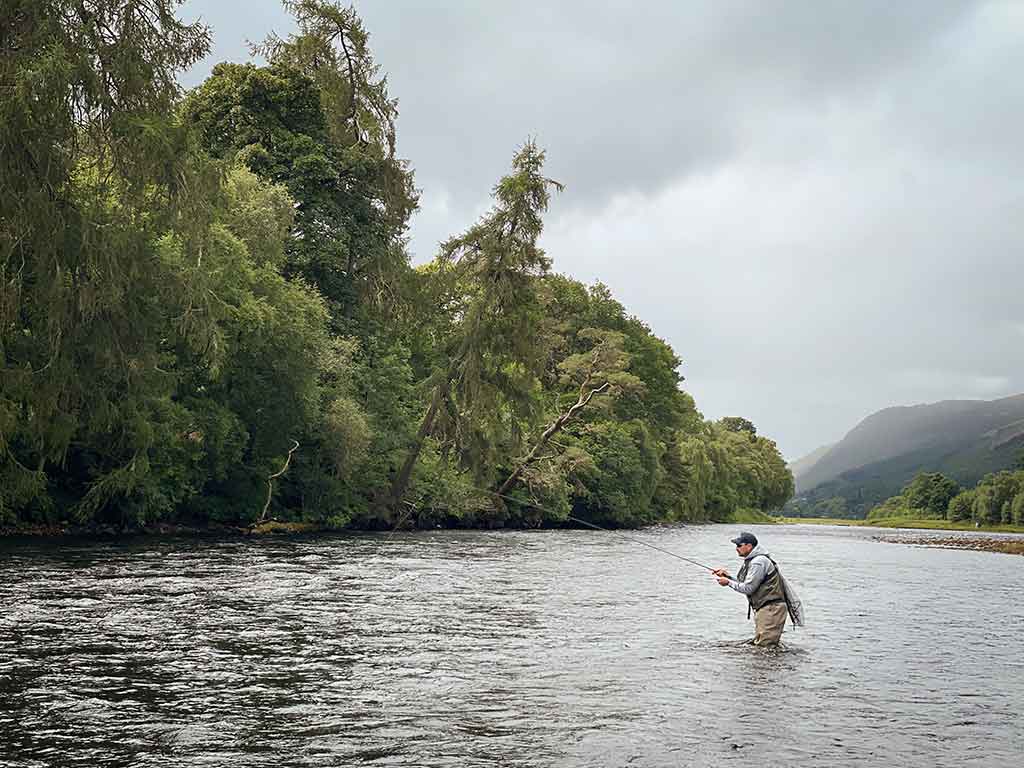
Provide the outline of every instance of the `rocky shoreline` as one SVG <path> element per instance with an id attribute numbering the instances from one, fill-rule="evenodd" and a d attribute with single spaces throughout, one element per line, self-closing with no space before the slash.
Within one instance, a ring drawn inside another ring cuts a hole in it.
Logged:
<path id="1" fill-rule="evenodd" d="M 892 543 L 908 544 L 940 548 L 960 549 L 996 552 L 1010 554 L 1024 555 L 1024 539 L 1006 538 L 961 537 L 953 536 L 945 537 L 923 536 L 877 536 L 876 540 Z"/>

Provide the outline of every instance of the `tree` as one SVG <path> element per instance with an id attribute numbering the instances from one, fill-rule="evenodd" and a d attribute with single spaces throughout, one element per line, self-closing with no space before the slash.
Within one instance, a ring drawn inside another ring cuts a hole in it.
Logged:
<path id="1" fill-rule="evenodd" d="M 1012 522 L 1012 503 L 1019 490 L 1024 479 L 1024 473 L 1017 473 L 1004 471 L 985 476 L 976 487 L 974 500 L 973 519 L 981 524 L 996 525 Z"/>
<path id="2" fill-rule="evenodd" d="M 263 182 L 245 170 L 210 161 L 191 140 L 190 127 L 176 118 L 177 72 L 205 54 L 209 38 L 205 27 L 180 23 L 173 14 L 177 2 L 142 0 L 131 3 L 23 3 L 5 6 L 2 80 L 12 85 L 12 99 L 4 98 L 0 161 L 4 170 L 0 238 L 5 279 L 1 281 L 3 386 L 0 392 L 0 511 L 41 519 L 105 520 L 126 524 L 187 514 L 236 520 L 257 515 L 266 476 L 280 467 L 292 433 L 315 428 L 327 315 L 317 292 L 281 277 L 286 239 L 293 221 L 293 202 L 285 190 Z"/>
<path id="3" fill-rule="evenodd" d="M 306 285 L 287 282 L 280 273 L 284 242 L 291 221 L 292 203 L 283 189 L 264 184 L 244 168 L 231 170 L 219 195 L 208 201 L 206 227 L 166 232 L 153 243 L 154 260 L 163 267 L 166 282 L 157 304 L 163 324 L 149 328 L 152 335 L 163 340 L 160 373 L 170 386 L 168 393 L 144 402 L 148 411 L 131 401 L 119 403 L 120 415 L 131 418 L 131 441 L 103 439 L 103 433 L 87 434 L 70 468 L 89 480 L 78 510 L 86 520 L 109 508 L 121 510 L 121 517 L 140 522 L 170 516 L 187 504 L 197 516 L 230 521 L 249 520 L 259 513 L 267 475 L 278 468 L 295 436 L 317 427 L 320 366 L 327 348 L 327 314 L 320 296 Z M 95 477 L 94 467 L 127 465 L 129 469 Z M 193 333 L 175 331 L 196 325 Z"/>
<path id="4" fill-rule="evenodd" d="M 703 430 L 695 435 L 678 429 L 671 435 L 662 458 L 663 474 L 656 492 L 656 503 L 666 509 L 674 519 L 686 521 L 703 521 L 711 517 L 708 500 L 716 470 L 709 449 L 709 433 Z"/>
<path id="5" fill-rule="evenodd" d="M 46 489 L 52 488 L 51 470 L 63 477 L 76 473 L 95 488 L 131 485 L 146 466 L 145 455 L 173 416 L 166 403 L 173 379 L 161 371 L 166 353 L 156 329 L 164 323 L 160 300 L 169 276 L 152 249 L 158 234 L 171 228 L 187 231 L 212 179 L 188 148 L 186 132 L 171 119 L 170 108 L 179 94 L 175 75 L 201 58 L 208 48 L 208 30 L 200 24 L 184 24 L 174 17 L 175 0 L 141 0 L 131 3 L 71 3 L 60 0 L 4 3 L 0 16 L 4 39 L 0 68 L 4 91 L 0 106 L 0 339 L 0 516 L 22 509 L 42 517 L 59 511 Z M 74 454 L 74 445 L 105 443 L 112 449 L 105 460 L 83 465 Z M 172 329 L 181 337 L 203 336 L 203 318 Z"/>
<path id="6" fill-rule="evenodd" d="M 815 514 L 824 517 L 836 519 L 841 519 L 848 516 L 848 510 L 846 500 L 842 497 L 833 497 L 826 500 L 815 510 Z"/>
<path id="7" fill-rule="evenodd" d="M 448 364 L 432 373 L 427 407 L 403 464 L 393 477 L 389 505 L 396 506 L 406 491 L 412 470 L 427 436 L 447 442 L 464 463 L 476 469 L 478 477 L 489 454 L 495 432 L 516 432 L 516 425 L 508 422 L 533 406 L 529 394 L 544 363 L 533 340 L 538 320 L 537 279 L 549 268 L 549 260 L 537 245 L 551 188 L 560 186 L 541 174 L 545 154 L 530 141 L 514 156 L 512 173 L 501 180 L 494 190 L 495 204 L 491 211 L 467 232 L 444 243 L 438 256 L 439 276 L 448 282 L 452 313 L 457 320 L 448 339 Z"/>
<path id="8" fill-rule="evenodd" d="M 1021 482 L 1021 489 L 1014 497 L 1010 503 L 1011 520 L 1013 524 L 1018 525 L 1024 524 L 1024 482 Z"/>
<path id="9" fill-rule="evenodd" d="M 959 484 L 940 473 L 920 473 L 903 489 L 901 495 L 907 508 L 929 518 L 940 518 L 945 517 L 950 502 L 961 490 Z"/>
<path id="10" fill-rule="evenodd" d="M 337 526 L 351 519 L 368 526 L 378 524 L 369 508 L 374 489 L 390 483 L 391 470 L 414 428 L 414 383 L 435 351 L 428 332 L 436 313 L 423 289 L 423 281 L 409 268 L 404 237 L 408 219 L 418 202 L 411 169 L 396 153 L 397 102 L 388 96 L 386 80 L 373 60 L 366 33 L 356 12 L 329 2 L 285 2 L 298 24 L 298 32 L 285 38 L 272 35 L 255 49 L 269 60 L 269 66 L 222 64 L 187 98 L 183 112 L 200 133 L 204 147 L 216 157 L 243 164 L 264 179 L 284 185 L 296 202 L 294 226 L 287 243 L 284 273 L 293 283 L 314 285 L 326 299 L 331 315 L 331 352 L 325 356 L 320 389 L 320 426 L 306 435 L 280 492 L 283 501 L 299 508 L 306 519 L 326 516 Z"/>
<path id="11" fill-rule="evenodd" d="M 740 417 L 725 417 L 720 420 L 721 425 L 727 430 L 733 432 L 744 432 L 754 437 L 757 433 L 756 427 L 747 419 Z"/>
<path id="12" fill-rule="evenodd" d="M 880 520 L 901 517 L 910 517 L 911 511 L 905 505 L 904 496 L 898 495 L 889 498 L 869 511 L 867 515 L 867 520 Z"/>
<path id="13" fill-rule="evenodd" d="M 795 483 L 792 473 L 777 447 L 775 442 L 764 437 L 757 437 L 755 441 L 765 470 L 764 479 L 761 487 L 759 508 L 764 512 L 781 510 L 792 496 L 795 490 Z"/>
<path id="14" fill-rule="evenodd" d="M 652 522 L 658 513 L 651 506 L 659 477 L 658 448 L 645 425 L 639 420 L 624 422 L 602 420 L 592 425 L 580 435 L 579 443 L 592 460 L 579 471 L 579 485 L 573 493 L 574 514 L 607 525 L 634 526 Z"/>
<path id="15" fill-rule="evenodd" d="M 283 39 L 273 34 L 253 49 L 275 64 L 297 70 L 315 81 L 325 113 L 332 146 L 342 149 L 342 159 L 347 171 L 345 183 L 358 199 L 379 201 L 364 211 L 362 224 L 377 223 L 379 229 L 359 251 L 381 239 L 387 247 L 375 257 L 371 268 L 363 271 L 370 290 L 364 294 L 379 303 L 389 304 L 401 299 L 396 281 L 396 268 L 405 264 L 403 235 L 411 215 L 418 205 L 418 195 L 408 163 L 397 156 L 395 123 L 398 115 L 398 101 L 389 96 L 386 76 L 381 74 L 368 45 L 368 35 L 355 9 L 328 0 L 284 0 L 284 5 L 295 17 L 299 31 Z"/>
<path id="16" fill-rule="evenodd" d="M 713 423 L 709 431 L 712 461 L 716 468 L 712 497 L 715 501 L 718 516 L 726 515 L 738 508 L 756 509 L 765 512 L 781 508 L 792 495 L 794 488 L 792 475 L 774 442 L 762 437 L 756 437 L 746 427 L 749 421 L 734 418 Z"/>
<path id="17" fill-rule="evenodd" d="M 337 145 L 372 147 L 391 174 L 400 194 L 392 203 L 415 203 L 410 178 L 403 160 L 397 160 L 395 122 L 398 114 L 397 101 L 389 96 L 386 77 L 381 75 L 368 46 L 368 35 L 355 9 L 327 0 L 283 0 L 284 7 L 295 16 L 299 31 L 284 39 L 272 33 L 262 44 L 254 46 L 254 52 L 265 56 L 270 61 L 288 66 L 303 72 L 316 80 L 327 112 L 339 117 L 330 124 Z M 395 211 L 403 222 L 411 212 L 411 207 Z"/>
<path id="18" fill-rule="evenodd" d="M 966 490 L 960 492 L 950 500 L 947 509 L 946 518 L 951 521 L 962 521 L 971 519 L 974 503 L 974 498 L 975 494 L 974 490 Z"/>

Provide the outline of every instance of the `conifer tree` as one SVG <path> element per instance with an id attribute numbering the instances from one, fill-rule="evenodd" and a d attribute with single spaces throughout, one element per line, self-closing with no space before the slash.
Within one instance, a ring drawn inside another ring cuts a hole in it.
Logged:
<path id="1" fill-rule="evenodd" d="M 295 18 L 299 30 L 285 38 L 273 34 L 253 49 L 277 67 L 302 73 L 316 84 L 330 145 L 338 151 L 333 160 L 337 184 L 345 201 L 341 217 L 335 217 L 349 232 L 344 266 L 346 273 L 355 281 L 358 297 L 393 312 L 403 299 L 401 281 L 407 266 L 404 237 L 409 218 L 419 203 L 409 163 L 396 155 L 397 100 L 389 95 L 387 82 L 368 45 L 369 36 L 355 9 L 329 0 L 284 0 L 283 5 Z M 330 217 L 323 217 L 320 224 L 330 226 Z"/>
<path id="2" fill-rule="evenodd" d="M 109 435 L 119 467 L 104 462 L 76 468 L 95 482 L 105 475 L 126 484 L 140 467 L 141 447 L 153 438 L 149 423 L 152 399 L 167 393 L 169 384 L 158 334 L 152 332 L 162 319 L 152 300 L 164 283 L 161 266 L 150 250 L 154 233 L 164 227 L 188 227 L 196 190 L 208 181 L 190 165 L 184 132 L 168 118 L 178 92 L 176 73 L 197 61 L 208 49 L 208 31 L 200 24 L 182 24 L 173 13 L 178 0 L 141 0 L 132 3 L 14 0 L 0 6 L 0 80 L 5 88 L 0 103 L 0 427 L 0 511 L 33 504 L 41 515 L 49 505 L 46 495 L 48 465 L 68 465 L 70 444 L 84 433 Z"/>
<path id="3" fill-rule="evenodd" d="M 497 435 L 506 434 L 519 439 L 517 417 L 528 413 L 535 403 L 530 395 L 545 360 L 534 338 L 539 324 L 539 305 L 536 280 L 547 272 L 550 261 L 536 242 L 542 230 L 542 215 L 548 207 L 551 188 L 561 186 L 541 174 L 545 154 L 529 141 L 513 158 L 512 172 L 495 186 L 493 209 L 465 233 L 442 244 L 437 268 L 452 287 L 453 315 L 458 319 L 448 341 L 447 364 L 437 369 L 429 379 L 428 405 L 403 464 L 395 474 L 391 487 L 389 503 L 397 506 L 406 491 L 412 470 L 427 437 L 435 437 L 449 445 L 462 462 L 476 470 L 478 477 L 493 461 L 492 453 Z"/>

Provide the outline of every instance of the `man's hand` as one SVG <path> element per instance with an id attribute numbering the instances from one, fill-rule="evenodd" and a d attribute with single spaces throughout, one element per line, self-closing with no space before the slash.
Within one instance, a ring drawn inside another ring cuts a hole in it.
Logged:
<path id="1" fill-rule="evenodd" d="M 717 578 L 718 583 L 722 586 L 729 586 L 730 580 L 727 576 L 718 575 Z"/>
<path id="2" fill-rule="evenodd" d="M 729 575 L 725 569 L 721 568 L 715 569 L 711 572 L 716 576 L 729 578 Z"/>

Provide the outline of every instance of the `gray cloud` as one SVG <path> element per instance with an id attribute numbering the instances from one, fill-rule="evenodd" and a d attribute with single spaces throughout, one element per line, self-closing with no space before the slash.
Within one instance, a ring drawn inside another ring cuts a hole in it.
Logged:
<path id="1" fill-rule="evenodd" d="M 532 7 L 522 3 L 447 3 L 442 9 L 418 2 L 360 3 L 373 48 L 400 103 L 399 150 L 414 163 L 424 195 L 412 232 L 414 259 L 427 260 L 438 241 L 468 225 L 487 204 L 487 194 L 524 138 L 534 135 L 549 152 L 549 173 L 568 185 L 553 205 L 544 242 L 558 270 L 587 281 L 599 279 L 681 354 L 688 387 L 707 416 L 747 415 L 791 457 L 838 438 L 870 411 L 890 405 L 957 397 L 987 398 L 1024 390 L 1019 350 L 1024 339 L 1024 304 L 1017 299 L 1023 236 L 1017 221 L 1023 200 L 1024 96 L 1016 81 L 1024 63 L 1024 6 L 995 2 L 707 2 L 563 3 Z M 274 0 L 234 3 L 193 0 L 185 8 L 211 22 L 219 45 L 212 60 L 245 58 L 243 40 L 290 27 Z M 195 83 L 208 71 L 211 60 L 188 76 Z"/>

